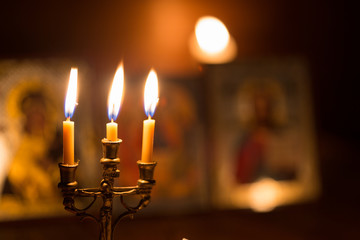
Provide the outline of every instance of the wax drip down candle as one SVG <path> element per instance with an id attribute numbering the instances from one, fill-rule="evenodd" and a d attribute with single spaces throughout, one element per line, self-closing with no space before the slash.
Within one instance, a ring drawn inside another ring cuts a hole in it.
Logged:
<path id="1" fill-rule="evenodd" d="M 147 163 L 152 162 L 153 147 L 153 143 L 155 124 L 155 120 L 151 118 L 155 112 L 156 106 L 159 100 L 158 95 L 158 79 L 155 71 L 151 70 L 149 74 L 145 85 L 144 96 L 144 108 L 146 116 L 148 116 L 148 119 L 144 120 L 143 125 L 142 151 L 141 161 Z"/>
<path id="2" fill-rule="evenodd" d="M 118 126 L 116 122 L 114 122 L 116 119 L 118 115 L 123 95 L 124 81 L 124 73 L 123 64 L 121 63 L 118 68 L 115 74 L 110 92 L 108 98 L 108 115 L 109 119 L 111 122 L 106 124 L 106 139 L 110 141 L 116 141 L 118 138 Z"/>
<path id="3" fill-rule="evenodd" d="M 74 122 L 70 120 L 73 115 L 76 103 L 77 89 L 77 82 L 78 68 L 71 68 L 69 81 L 65 103 L 65 115 L 66 119 L 63 123 L 63 163 L 69 165 L 74 165 Z"/>

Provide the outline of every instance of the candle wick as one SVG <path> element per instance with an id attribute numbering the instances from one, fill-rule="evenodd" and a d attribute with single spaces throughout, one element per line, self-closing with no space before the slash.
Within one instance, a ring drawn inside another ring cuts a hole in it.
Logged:
<path id="1" fill-rule="evenodd" d="M 112 124 L 114 122 L 112 117 L 111 122 Z"/>
<path id="2" fill-rule="evenodd" d="M 66 121 L 70 121 L 70 117 L 67 117 Z"/>
<path id="3" fill-rule="evenodd" d="M 149 113 L 148 118 L 149 121 L 151 119 L 151 115 Z"/>

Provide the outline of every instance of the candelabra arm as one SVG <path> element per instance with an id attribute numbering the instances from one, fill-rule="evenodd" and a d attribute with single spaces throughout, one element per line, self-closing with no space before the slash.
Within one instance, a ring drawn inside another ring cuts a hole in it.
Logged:
<path id="1" fill-rule="evenodd" d="M 117 218 L 114 222 L 112 226 L 113 231 L 112 232 L 112 240 L 113 238 L 113 234 L 116 227 L 119 222 L 126 217 L 130 217 L 131 219 L 133 218 L 135 213 L 148 205 L 150 201 L 150 195 L 141 196 L 141 198 L 137 206 L 133 207 L 129 206 L 125 201 L 124 199 L 124 195 L 120 195 L 120 201 L 123 206 L 127 209 L 127 211 L 119 215 Z"/>
<path id="2" fill-rule="evenodd" d="M 80 210 L 75 207 L 69 208 L 65 207 L 65 211 L 66 210 L 73 213 L 77 216 L 81 218 L 79 219 L 82 221 L 85 219 L 91 219 L 97 223 L 99 223 L 99 219 L 93 215 L 85 212 L 85 211 L 91 207 L 93 203 L 92 204 L 85 208 Z"/>
<path id="3" fill-rule="evenodd" d="M 153 175 L 154 169 L 156 165 L 156 162 L 146 163 L 139 161 L 137 163 L 139 168 L 140 174 L 140 178 L 137 186 L 129 187 L 114 187 L 116 194 L 120 196 L 120 201 L 123 206 L 127 211 L 119 215 L 112 225 L 112 239 L 113 237 L 114 231 L 117 225 L 120 221 L 126 217 L 133 218 L 134 214 L 145 207 L 150 203 L 150 195 L 152 188 L 155 184 L 155 180 L 153 180 Z M 128 194 L 135 194 L 140 196 L 141 198 L 136 206 L 134 207 L 129 206 L 125 201 L 124 196 Z"/>
<path id="4" fill-rule="evenodd" d="M 82 209 L 77 208 L 75 205 L 75 200 L 74 202 L 75 194 L 73 195 L 64 197 L 64 203 L 63 201 L 64 208 L 65 210 L 70 212 L 81 218 L 81 220 L 86 219 L 84 218 L 89 218 L 97 222 L 99 221 L 96 217 L 90 214 L 86 213 L 86 209 L 87 210 L 94 204 L 97 199 L 97 196 L 94 196 L 94 198 L 90 204 L 84 208 Z"/>
<path id="5" fill-rule="evenodd" d="M 72 205 L 72 208 L 79 212 L 80 213 L 84 212 L 90 208 L 96 201 L 98 196 L 93 196 L 93 199 L 85 208 L 81 209 L 78 208 L 74 206 L 76 205 Z"/>
<path id="6" fill-rule="evenodd" d="M 137 206 L 133 207 L 129 206 L 124 200 L 123 196 L 120 196 L 120 199 L 121 203 L 128 211 L 129 212 L 135 213 L 145 207 L 150 203 L 150 195 L 144 195 L 146 196 L 141 196 L 141 198 Z"/>
<path id="7" fill-rule="evenodd" d="M 125 218 L 125 217 L 129 217 L 129 218 L 133 219 L 135 212 L 131 212 L 127 211 L 123 213 L 119 216 L 118 217 L 114 222 L 112 226 L 113 231 L 112 232 L 112 239 L 114 239 L 114 232 L 116 227 L 120 221 L 121 220 Z"/>
<path id="8" fill-rule="evenodd" d="M 119 193 L 128 191 L 133 190 L 138 188 L 138 186 L 128 186 L 126 187 L 113 187 L 113 189 L 114 191 Z"/>
<path id="9" fill-rule="evenodd" d="M 100 189 L 98 188 L 87 188 L 83 189 L 78 189 L 76 190 L 76 194 L 77 196 L 86 197 L 101 196 L 102 193 Z"/>
<path id="10" fill-rule="evenodd" d="M 135 194 L 138 192 L 138 186 L 134 186 L 130 187 L 114 187 L 112 188 L 114 196 L 116 197 L 124 195 L 128 195 Z"/>

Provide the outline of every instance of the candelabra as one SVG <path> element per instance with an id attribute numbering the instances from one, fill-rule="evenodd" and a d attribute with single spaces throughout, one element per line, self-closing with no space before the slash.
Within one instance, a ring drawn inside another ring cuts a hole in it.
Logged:
<path id="1" fill-rule="evenodd" d="M 78 162 L 73 165 L 59 164 L 61 181 L 58 185 L 62 192 L 64 200 L 63 204 L 66 210 L 83 218 L 89 217 L 97 222 L 100 228 L 100 240 L 109 240 L 113 239 L 113 231 L 120 220 L 127 216 L 133 217 L 135 213 L 148 205 L 150 201 L 152 187 L 154 186 L 155 182 L 153 175 L 156 162 L 147 163 L 140 161 L 137 162 L 139 170 L 139 179 L 136 186 L 118 187 L 114 187 L 114 179 L 119 177 L 121 171 L 116 167 L 120 162 L 118 155 L 118 150 L 121 140 L 111 141 L 104 139 L 102 140 L 103 148 L 103 158 L 99 161 L 103 166 L 103 177 L 98 188 L 89 188 L 79 189 L 78 184 L 75 177 L 75 173 L 78 166 Z M 121 203 L 126 210 L 122 213 L 113 221 L 112 211 L 113 209 L 113 198 L 119 197 Z M 93 198 L 89 205 L 82 209 L 75 207 L 75 200 L 79 197 L 86 197 Z M 99 198 L 102 198 L 102 206 L 100 210 L 99 216 L 95 216 L 87 212 Z M 129 195 L 136 195 L 140 196 L 138 204 L 134 207 L 129 206 L 123 197 Z"/>

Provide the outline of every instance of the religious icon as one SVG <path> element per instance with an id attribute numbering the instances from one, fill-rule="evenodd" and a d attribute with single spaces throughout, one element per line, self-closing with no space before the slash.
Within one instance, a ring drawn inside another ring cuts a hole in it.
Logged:
<path id="1" fill-rule="evenodd" d="M 215 158 L 217 183 L 215 192 L 220 191 L 224 194 L 216 194 L 215 200 L 222 206 L 243 207 L 250 207 L 258 211 L 267 211 L 279 205 L 286 204 L 313 198 L 318 194 L 318 181 L 316 170 L 311 113 L 308 94 L 306 69 L 300 61 L 291 61 L 255 62 L 214 67 L 211 72 L 214 99 L 216 116 L 214 120 L 214 127 L 219 141 L 215 144 L 216 150 Z"/>
<path id="2" fill-rule="evenodd" d="M 0 160 L 0 219 L 13 219 L 17 218 L 63 214 L 61 192 L 56 188 L 59 181 L 59 172 L 57 164 L 62 161 L 62 153 L 61 120 L 63 116 L 63 101 L 66 84 L 70 67 L 69 63 L 61 61 L 54 61 L 42 62 L 34 60 L 22 61 L 0 61 L 0 107 L 0 147 L 1 151 Z"/>
<path id="3" fill-rule="evenodd" d="M 244 127 L 239 134 L 241 137 L 236 156 L 235 177 L 237 183 L 250 183 L 264 177 L 270 177 L 276 180 L 291 180 L 295 179 L 297 166 L 301 163 L 301 159 L 298 159 L 299 156 L 293 154 L 294 147 L 300 145 L 296 141 L 296 134 L 292 131 L 287 118 L 289 114 L 287 108 L 284 90 L 277 80 L 269 79 L 264 79 L 260 81 L 257 79 L 246 79 L 244 84 L 240 88 L 237 94 L 239 98 L 238 103 L 238 117 L 243 119 L 239 121 Z M 249 109 L 244 111 L 245 107 Z"/>

